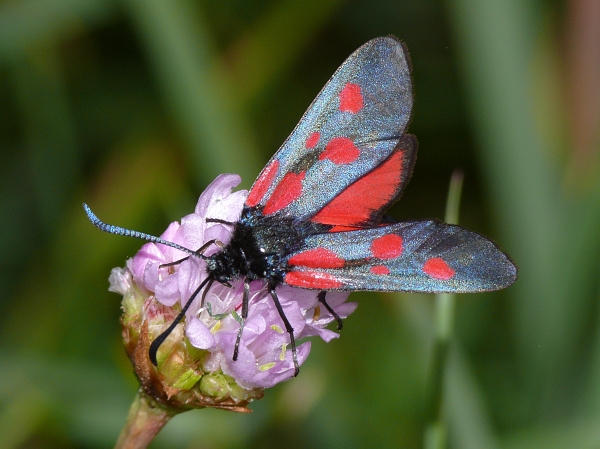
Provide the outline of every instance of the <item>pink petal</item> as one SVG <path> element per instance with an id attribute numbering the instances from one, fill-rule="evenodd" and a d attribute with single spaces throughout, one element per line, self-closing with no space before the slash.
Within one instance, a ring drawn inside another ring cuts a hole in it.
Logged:
<path id="1" fill-rule="evenodd" d="M 162 304 L 166 306 L 173 306 L 180 298 L 180 294 L 178 286 L 178 277 L 175 275 L 171 275 L 156 285 L 155 292 L 156 299 Z"/>
<path id="2" fill-rule="evenodd" d="M 201 349 L 207 349 L 211 348 L 215 346 L 215 339 L 213 335 L 207 327 L 197 318 L 193 317 L 187 326 L 186 330 L 186 334 L 191 344 L 195 347 Z"/>

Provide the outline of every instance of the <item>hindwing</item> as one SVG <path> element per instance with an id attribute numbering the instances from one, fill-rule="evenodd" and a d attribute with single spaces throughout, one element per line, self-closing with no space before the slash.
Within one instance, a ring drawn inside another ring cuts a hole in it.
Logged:
<path id="1" fill-rule="evenodd" d="M 459 226 L 445 224 L 434 220 L 403 222 L 369 229 L 319 234 L 308 237 L 303 248 L 289 256 L 285 283 L 292 286 L 320 290 L 350 290 L 428 292 L 432 293 L 449 292 L 464 293 L 497 290 L 512 284 L 516 278 L 516 268 L 512 262 L 494 243 L 482 236 Z"/>

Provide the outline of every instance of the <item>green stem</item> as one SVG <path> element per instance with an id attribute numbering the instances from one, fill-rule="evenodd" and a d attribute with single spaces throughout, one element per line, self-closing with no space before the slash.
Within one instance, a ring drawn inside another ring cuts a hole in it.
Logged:
<path id="1" fill-rule="evenodd" d="M 435 339 L 431 375 L 429 380 L 428 391 L 429 399 L 428 403 L 429 421 L 425 433 L 425 441 L 424 448 L 429 449 L 444 449 L 447 445 L 447 428 L 443 418 L 442 410 L 443 394 L 443 382 L 449 344 L 451 339 L 454 320 L 455 294 L 437 294 L 435 298 Z M 463 173 L 457 170 L 453 174 L 451 179 L 446 208 L 445 221 L 451 224 L 458 224 L 460 199 L 463 180 Z"/>
<path id="2" fill-rule="evenodd" d="M 130 408 L 127 419 L 116 444 L 114 449 L 142 449 L 147 447 L 166 423 L 174 416 L 178 413 L 176 410 L 159 403 L 146 394 L 144 390 L 140 388 Z"/>

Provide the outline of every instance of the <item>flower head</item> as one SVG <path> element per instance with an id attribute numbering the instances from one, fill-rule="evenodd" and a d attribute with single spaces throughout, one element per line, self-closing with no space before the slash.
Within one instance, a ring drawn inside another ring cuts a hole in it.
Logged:
<path id="1" fill-rule="evenodd" d="M 158 351 L 158 366 L 155 370 L 148 358 L 149 343 L 165 330 L 207 276 L 205 261 L 163 244 L 148 243 L 122 268 L 114 268 L 110 277 L 110 289 L 123 295 L 123 332 L 126 348 L 144 388 L 160 399 L 186 407 L 211 406 L 243 411 L 250 400 L 261 397 L 263 389 L 294 377 L 294 367 L 289 336 L 263 281 L 251 281 L 248 314 L 241 337 L 237 360 L 232 359 L 241 320 L 240 316 L 244 287 L 243 279 L 232 282 L 230 286 L 214 283 L 196 297 L 186 313 L 185 320 L 177 326 Z M 238 175 L 221 175 L 215 179 L 200 197 L 194 212 L 178 222 L 171 223 L 161 238 L 195 251 L 211 240 L 216 239 L 226 244 L 230 240 L 232 225 L 206 220 L 213 219 L 234 223 L 239 219 L 248 191 L 231 191 L 241 182 Z M 327 342 L 337 337 L 337 333 L 324 327 L 335 318 L 318 302 L 316 292 L 281 285 L 276 290 L 284 312 L 294 331 L 295 340 L 317 335 Z M 326 301 L 339 316 L 344 318 L 354 311 L 356 303 L 345 303 L 348 296 L 346 292 L 329 292 Z M 304 342 L 297 347 L 298 364 L 302 364 L 310 352 L 310 342 Z M 217 245 L 210 245 L 203 254 L 210 255 L 220 250 Z"/>

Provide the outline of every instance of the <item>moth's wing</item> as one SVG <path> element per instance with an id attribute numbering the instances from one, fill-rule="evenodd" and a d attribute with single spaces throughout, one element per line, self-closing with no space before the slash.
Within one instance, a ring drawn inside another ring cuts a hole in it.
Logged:
<path id="1" fill-rule="evenodd" d="M 303 288 L 325 290 L 346 290 L 425 292 L 455 292 L 459 293 L 489 291 L 505 288 L 516 280 L 517 269 L 510 259 L 494 243 L 482 236 L 459 226 L 445 224 L 434 220 L 404 222 L 368 229 L 340 232 L 333 232 L 314 235 L 306 239 L 304 247 L 289 258 L 284 282 L 289 285 Z"/>
<path id="2" fill-rule="evenodd" d="M 412 108 L 412 89 L 407 51 L 401 42 L 392 36 L 375 39 L 366 43 L 352 54 L 335 73 L 316 98 L 286 141 L 265 167 L 252 187 L 246 202 L 247 207 L 261 207 L 264 215 L 279 213 L 296 217 L 300 220 L 308 220 L 353 183 L 382 164 L 396 148 L 409 121 Z"/>
<path id="3" fill-rule="evenodd" d="M 412 173 L 417 151 L 417 141 L 415 137 L 409 134 L 404 134 L 389 157 L 372 170 L 348 186 L 311 218 L 312 222 L 333 225 L 332 231 L 336 231 L 350 228 L 365 228 L 372 227 L 380 223 L 385 210 L 398 200 Z"/>

